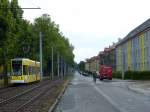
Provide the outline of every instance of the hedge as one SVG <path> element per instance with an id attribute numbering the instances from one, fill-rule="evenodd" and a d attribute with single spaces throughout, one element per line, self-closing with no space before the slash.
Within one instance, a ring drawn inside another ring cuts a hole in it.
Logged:
<path id="1" fill-rule="evenodd" d="M 120 78 L 121 79 L 122 77 L 122 73 L 119 71 L 115 71 L 117 72 L 113 72 L 112 76 L 113 74 L 113 78 Z"/>
<path id="2" fill-rule="evenodd" d="M 124 74 L 124 79 L 128 79 L 137 80 L 150 80 L 150 71 L 126 71 Z M 122 77 L 122 73 L 120 72 L 113 72 L 113 77 L 116 78 L 121 78 Z"/>
<path id="3" fill-rule="evenodd" d="M 126 71 L 125 74 L 125 79 L 129 79 L 138 80 L 149 80 L 150 78 L 150 71 Z"/>

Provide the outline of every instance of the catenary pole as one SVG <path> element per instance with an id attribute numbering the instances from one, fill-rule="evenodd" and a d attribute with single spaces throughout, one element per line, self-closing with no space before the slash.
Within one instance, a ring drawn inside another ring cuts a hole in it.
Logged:
<path id="1" fill-rule="evenodd" d="M 41 79 L 42 81 L 43 77 L 42 65 L 43 67 L 42 62 L 42 33 L 41 31 L 39 35 L 40 39 L 40 72 Z"/>
<path id="2" fill-rule="evenodd" d="M 52 51 L 52 80 L 54 76 L 53 65 L 53 45 L 51 49 Z"/>
<path id="3" fill-rule="evenodd" d="M 58 76 L 59 78 L 59 51 L 57 54 L 57 62 L 58 66 L 57 64 L 58 69 L 57 67 Z"/>

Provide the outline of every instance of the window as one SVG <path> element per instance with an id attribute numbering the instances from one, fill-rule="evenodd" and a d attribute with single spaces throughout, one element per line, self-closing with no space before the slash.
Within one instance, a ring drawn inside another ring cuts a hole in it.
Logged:
<path id="1" fill-rule="evenodd" d="M 32 75 L 32 68 L 33 67 L 29 66 L 28 71 L 29 71 L 29 75 Z"/>
<path id="2" fill-rule="evenodd" d="M 28 75 L 28 66 L 27 65 L 23 65 L 23 75 Z"/>
<path id="3" fill-rule="evenodd" d="M 12 75 L 22 75 L 22 61 L 12 61 Z"/>
<path id="4" fill-rule="evenodd" d="M 36 71 L 36 67 L 33 67 L 32 74 L 35 75 L 37 70 Z"/>

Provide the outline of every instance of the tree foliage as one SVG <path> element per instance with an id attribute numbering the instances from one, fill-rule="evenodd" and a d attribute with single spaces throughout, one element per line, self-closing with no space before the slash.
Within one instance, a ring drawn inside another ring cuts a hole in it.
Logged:
<path id="1" fill-rule="evenodd" d="M 53 46 L 54 52 L 54 63 L 57 64 L 57 59 L 56 59 L 58 52 L 64 61 L 70 65 L 74 65 L 74 57 L 73 50 L 74 48 L 72 44 L 70 44 L 69 40 L 60 32 L 59 25 L 52 21 L 50 16 L 48 14 L 44 14 L 40 17 L 36 18 L 34 22 L 30 23 L 29 21 L 22 18 L 23 14 L 23 10 L 21 8 L 18 4 L 18 0 L 11 0 L 11 2 L 8 0 L 0 0 L 0 65 L 4 64 L 4 58 L 8 58 L 7 59 L 8 64 L 12 58 L 17 58 L 15 57 L 24 58 L 22 57 L 28 58 L 39 61 L 39 32 L 42 32 L 43 56 L 44 71 L 49 71 L 50 68 L 49 68 L 51 60 L 51 49 Z"/>
<path id="2" fill-rule="evenodd" d="M 85 71 L 85 62 L 84 61 L 80 61 L 80 63 L 78 65 L 80 71 Z"/>

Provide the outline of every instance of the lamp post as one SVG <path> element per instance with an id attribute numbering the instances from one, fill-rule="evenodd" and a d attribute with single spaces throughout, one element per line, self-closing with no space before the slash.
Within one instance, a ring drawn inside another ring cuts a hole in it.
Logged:
<path id="1" fill-rule="evenodd" d="M 52 59 L 51 64 L 52 65 L 51 68 L 52 70 L 51 75 L 52 73 L 51 77 L 53 80 L 54 76 L 54 49 L 57 50 L 57 59 L 56 57 L 57 61 L 57 77 L 60 77 L 60 67 L 61 69 L 60 62 L 60 53 L 58 51 L 57 47 L 58 47 L 60 46 L 56 46 L 52 45 L 51 50 L 51 61 Z"/>
<path id="2" fill-rule="evenodd" d="M 40 39 L 40 72 L 41 79 L 42 81 L 43 77 L 42 65 L 43 67 L 42 62 L 42 33 L 41 31 L 39 35 Z"/>
<path id="3" fill-rule="evenodd" d="M 59 52 L 57 52 L 57 72 L 59 78 Z"/>
<path id="4" fill-rule="evenodd" d="M 60 77 L 64 78 L 63 77 L 63 71 L 62 60 L 62 56 L 60 56 Z"/>
<path id="5" fill-rule="evenodd" d="M 51 56 L 52 60 L 51 58 L 52 62 L 52 80 L 54 76 L 53 65 L 53 46 L 51 47 L 52 53 L 52 58 Z"/>
<path id="6" fill-rule="evenodd" d="M 122 80 L 124 80 L 125 75 L 124 71 L 125 73 L 125 54 L 126 53 L 122 52 L 122 56 L 123 54 L 122 59 Z"/>

